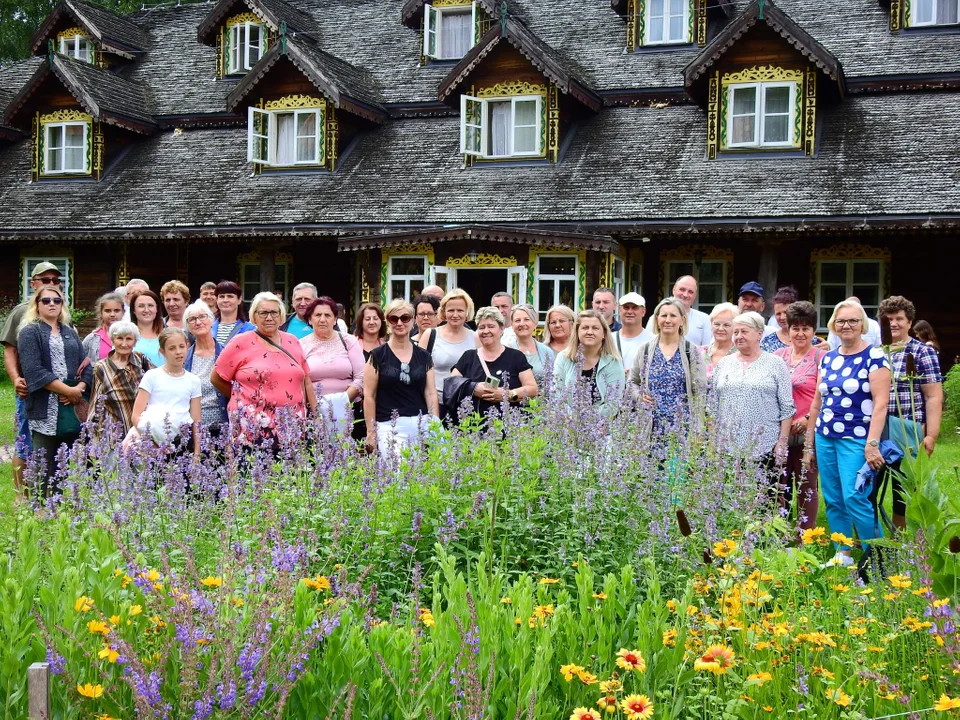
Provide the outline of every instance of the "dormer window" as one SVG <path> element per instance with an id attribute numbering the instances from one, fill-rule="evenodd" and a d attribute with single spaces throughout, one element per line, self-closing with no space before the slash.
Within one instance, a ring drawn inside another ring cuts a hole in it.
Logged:
<path id="1" fill-rule="evenodd" d="M 795 114 L 795 100 L 798 83 L 789 82 L 734 84 L 728 86 L 727 146 L 731 148 L 755 148 L 792 147 L 794 143 L 793 130 Z"/>
<path id="2" fill-rule="evenodd" d="M 43 125 L 42 175 L 83 175 L 90 174 L 88 147 L 90 123 L 81 121 L 72 122 L 52 122 Z"/>
<path id="3" fill-rule="evenodd" d="M 267 42 L 267 34 L 264 24 L 245 18 L 228 22 L 227 29 L 227 37 L 228 51 L 226 55 L 227 59 L 227 74 L 247 73 L 265 53 Z"/>
<path id="4" fill-rule="evenodd" d="M 690 4 L 689 0 L 647 0 L 641 4 L 646 15 L 644 25 L 645 29 L 643 45 L 680 44 L 690 42 L 688 30 L 689 24 Z"/>
<path id="5" fill-rule="evenodd" d="M 325 108 L 262 110 L 251 106 L 248 110 L 248 161 L 265 167 L 290 168 L 301 166 L 317 166 L 325 163 L 324 138 Z"/>
<path id="6" fill-rule="evenodd" d="M 477 6 L 475 2 L 458 5 L 446 5 L 438 8 L 430 4 L 424 4 L 424 36 L 423 55 L 429 58 L 439 60 L 454 60 L 462 58 L 473 47 L 477 22 Z"/>
<path id="7" fill-rule="evenodd" d="M 954 25 L 960 23 L 960 0 L 912 0 L 909 6 L 910 27 L 926 27 L 944 25 Z"/>
<path id="8" fill-rule="evenodd" d="M 542 156 L 541 132 L 543 97 L 538 95 L 507 98 L 480 98 L 464 95 L 461 98 L 461 150 L 464 154 L 486 159 L 504 159 Z"/>
<path id="9" fill-rule="evenodd" d="M 59 53 L 87 63 L 93 63 L 94 59 L 94 47 L 92 41 L 78 29 L 72 29 L 61 34 L 59 38 Z"/>

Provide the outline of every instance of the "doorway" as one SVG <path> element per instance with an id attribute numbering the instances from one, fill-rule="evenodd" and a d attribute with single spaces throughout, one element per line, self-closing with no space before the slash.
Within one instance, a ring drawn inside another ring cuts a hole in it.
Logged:
<path id="1" fill-rule="evenodd" d="M 456 286 L 467 292 L 473 300 L 476 308 L 489 305 L 493 295 L 498 292 L 510 292 L 507 268 L 462 268 L 457 268 Z"/>

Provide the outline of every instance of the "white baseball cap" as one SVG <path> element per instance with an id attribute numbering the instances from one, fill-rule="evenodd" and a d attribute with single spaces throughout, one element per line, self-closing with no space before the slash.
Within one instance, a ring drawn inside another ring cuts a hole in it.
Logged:
<path id="1" fill-rule="evenodd" d="M 632 304 L 639 306 L 645 307 L 645 299 L 639 293 L 633 292 L 629 292 L 619 298 L 619 305 Z"/>

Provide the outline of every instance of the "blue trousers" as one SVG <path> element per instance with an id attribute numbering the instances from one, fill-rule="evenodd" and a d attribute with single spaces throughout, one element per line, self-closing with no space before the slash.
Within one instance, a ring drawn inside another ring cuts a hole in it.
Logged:
<path id="1" fill-rule="evenodd" d="M 31 433 L 26 415 L 25 400 L 16 395 L 15 404 L 16 417 L 15 422 L 16 429 L 15 448 L 18 457 L 25 460 L 28 459 L 33 450 Z"/>
<path id="2" fill-rule="evenodd" d="M 859 539 L 864 542 L 883 534 L 867 489 L 862 492 L 856 492 L 855 487 L 857 473 L 864 464 L 865 439 L 825 437 L 818 433 L 815 438 L 817 463 L 820 475 L 820 484 L 826 506 L 825 509 L 831 532 L 839 532 L 851 538 L 855 527 Z M 849 549 L 846 545 L 838 549 Z"/>

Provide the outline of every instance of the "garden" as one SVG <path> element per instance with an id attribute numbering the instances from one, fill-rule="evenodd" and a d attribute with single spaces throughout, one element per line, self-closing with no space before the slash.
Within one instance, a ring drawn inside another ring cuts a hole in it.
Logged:
<path id="1" fill-rule="evenodd" d="M 751 464 L 718 444 L 710 431 L 690 439 L 651 437 L 636 416 L 599 417 L 582 399 L 573 405 L 547 400 L 488 426 L 467 423 L 426 446 L 391 457 L 371 457 L 311 426 L 275 460 L 227 449 L 215 464 L 149 447 L 125 455 L 111 442 L 89 437 L 63 460 L 62 498 L 42 506 L 3 504 L 0 532 L 0 698 L 4 719 L 27 717 L 27 668 L 36 661 L 49 663 L 51 715 L 57 718 L 576 718 L 868 718 L 960 716 L 960 637 L 956 623 L 960 515 L 956 503 L 956 440 L 904 467 L 909 494 L 908 531 L 878 543 L 881 552 L 861 570 L 829 565 L 834 540 L 849 541 L 821 525 L 801 533 L 765 492 L 765 480 Z M 654 440 L 668 449 L 659 461 L 647 451 Z"/>

